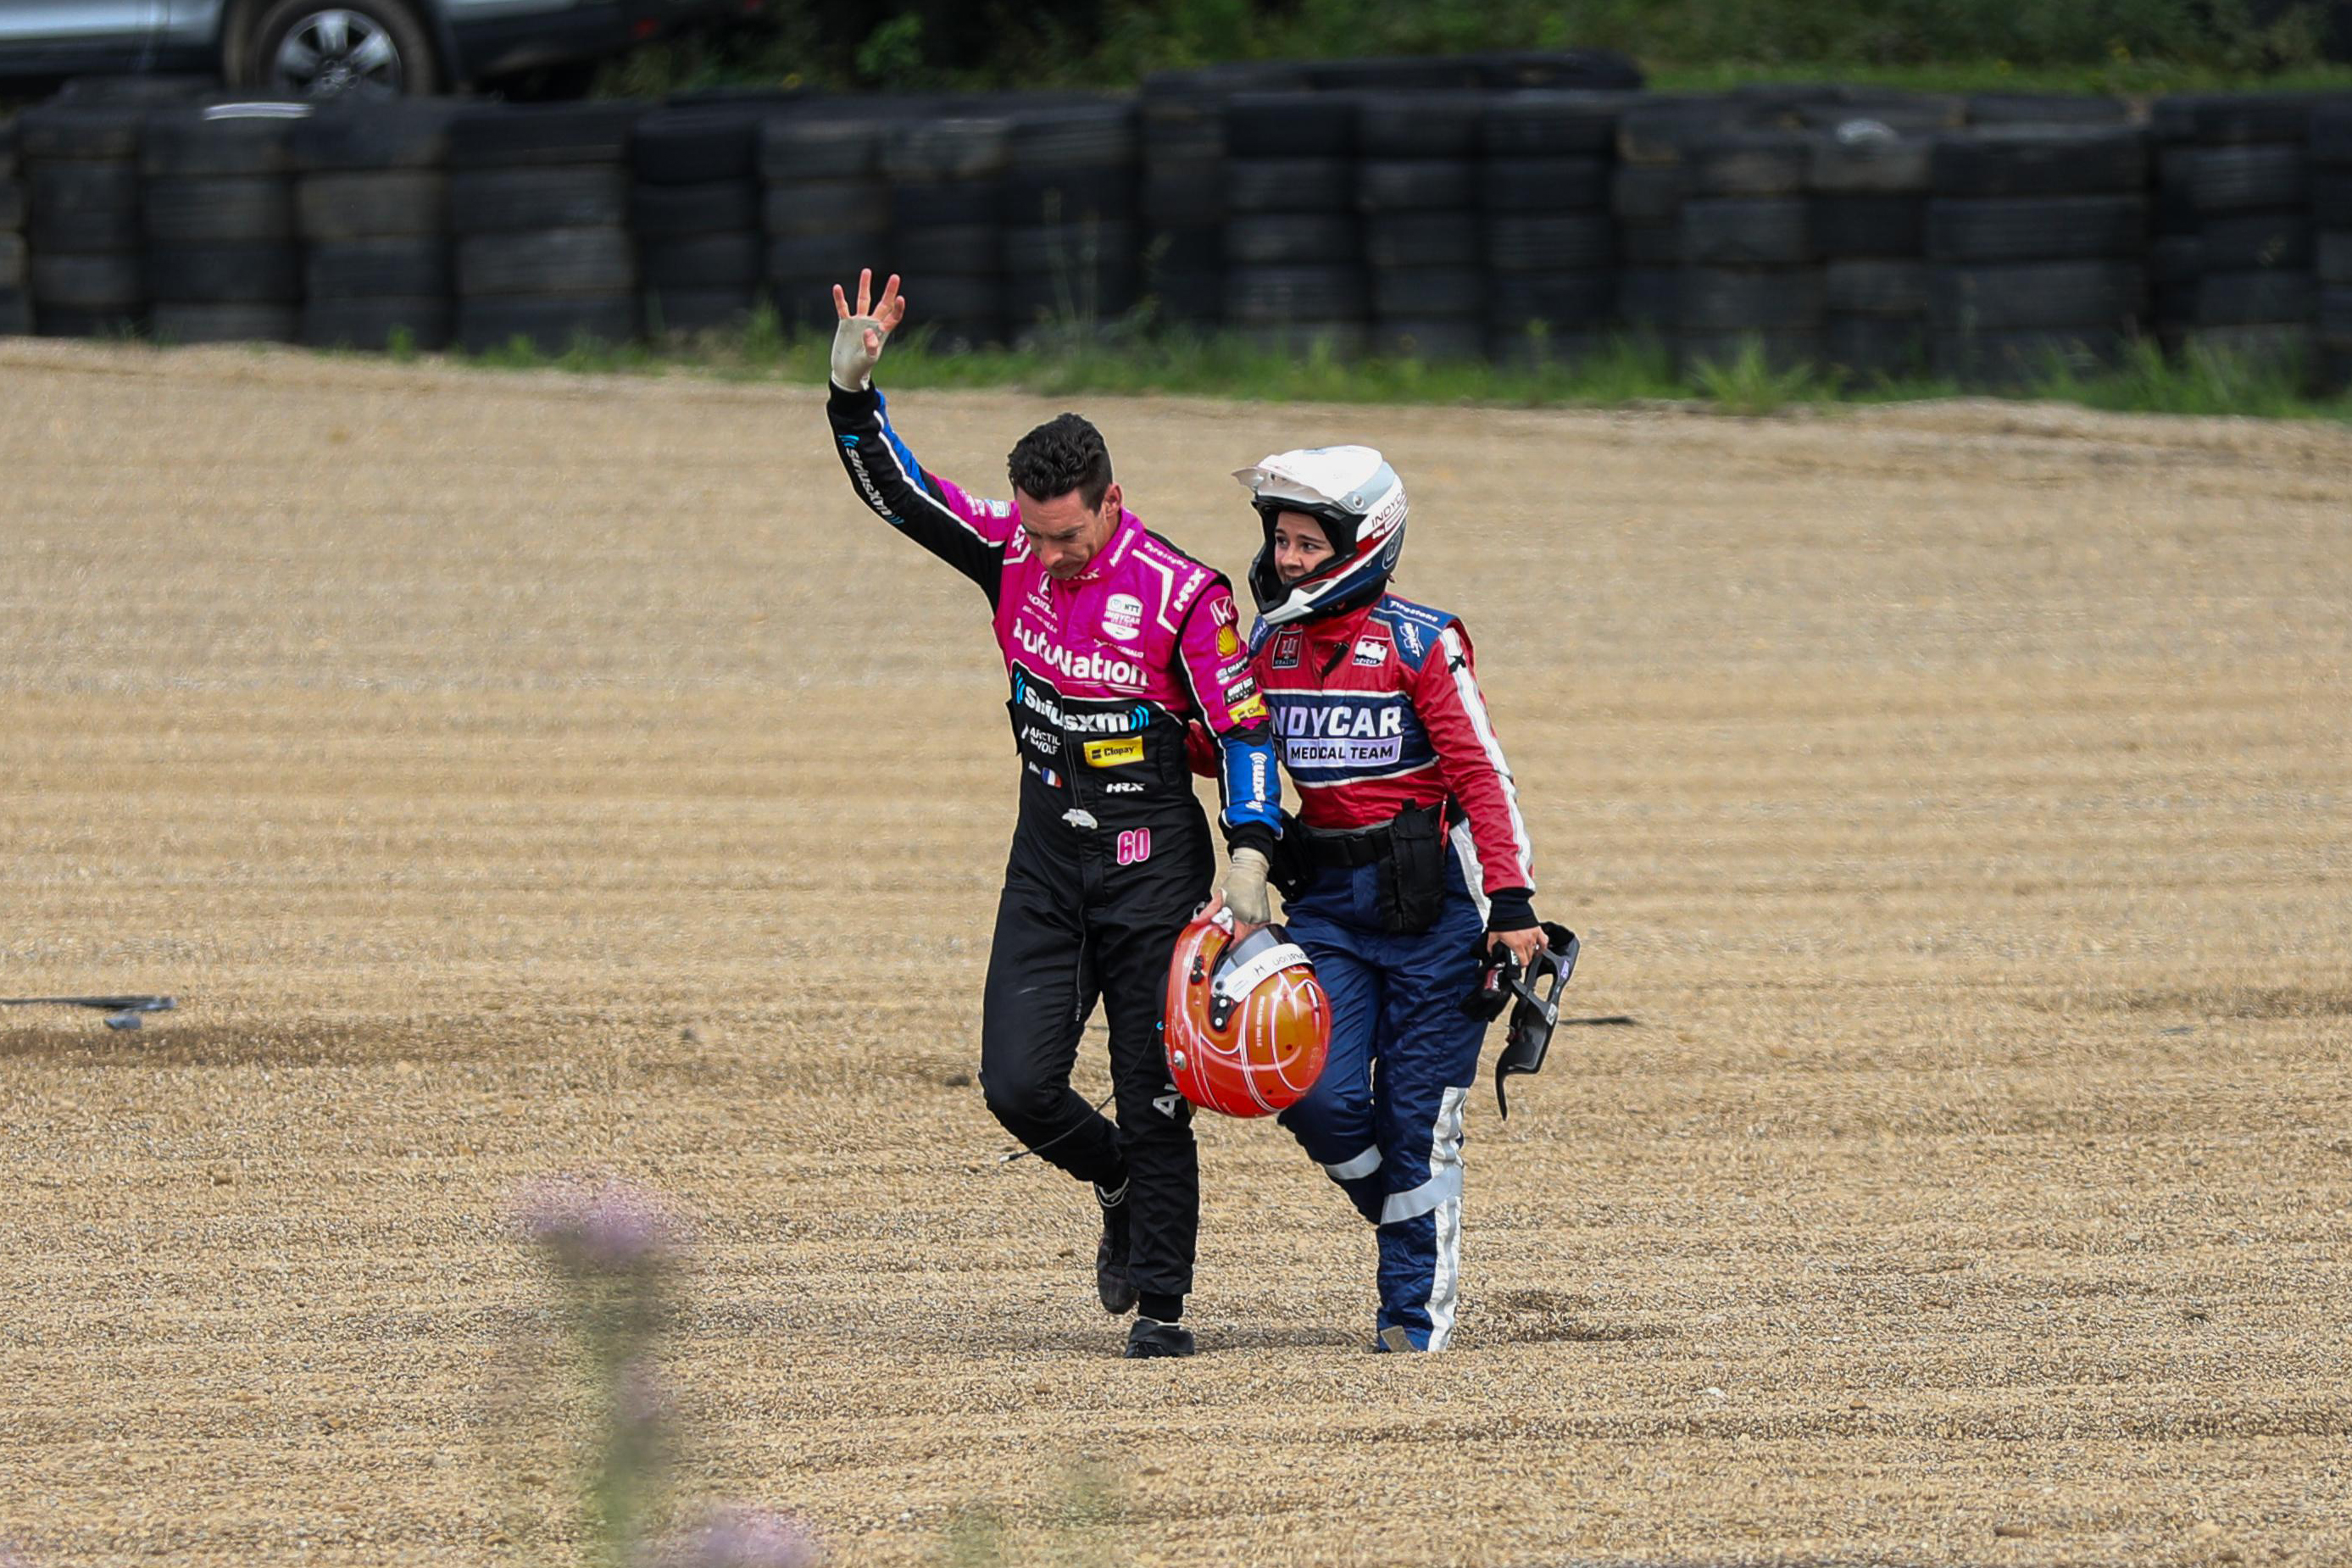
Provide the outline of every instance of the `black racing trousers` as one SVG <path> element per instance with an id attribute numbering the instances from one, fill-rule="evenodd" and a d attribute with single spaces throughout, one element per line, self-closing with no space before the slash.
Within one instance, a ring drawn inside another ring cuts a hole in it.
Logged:
<path id="1" fill-rule="evenodd" d="M 1215 858 L 1205 816 L 1189 803 L 1149 825 L 1078 830 L 1027 811 L 1013 838 L 996 922 L 984 994 L 981 1077 L 987 1104 L 1004 1128 L 1039 1157 L 1108 1191 L 1129 1186 L 1131 1281 L 1145 1296 L 1190 1293 L 1199 1221 L 1198 1162 L 1187 1103 L 1171 1082 L 1160 1034 L 1168 971 L 1176 938 L 1212 889 Z M 1106 1011 L 1117 1122 L 1106 1119 L 1069 1085 L 1081 1033 L 1098 996 Z"/>

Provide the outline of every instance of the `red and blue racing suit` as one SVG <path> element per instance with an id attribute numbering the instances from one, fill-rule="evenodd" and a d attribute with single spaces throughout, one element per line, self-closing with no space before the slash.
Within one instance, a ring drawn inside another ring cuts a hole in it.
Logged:
<path id="1" fill-rule="evenodd" d="M 1313 1089 L 1280 1118 L 1379 1232 L 1377 1344 L 1384 1350 L 1441 1350 L 1453 1331 L 1459 1267 L 1464 1113 L 1486 1026 L 1461 1011 L 1478 979 L 1481 933 L 1532 927 L 1532 847 L 1477 680 L 1467 634 L 1454 616 L 1385 594 L 1368 604 L 1290 626 L 1256 627 L 1251 668 L 1273 712 L 1278 749 L 1300 796 L 1301 842 L 1284 848 L 1316 864 L 1310 889 L 1286 901 L 1285 922 L 1313 960 L 1334 1008 L 1328 1064 Z M 1402 809 L 1443 805 L 1445 813 L 1444 896 L 1433 923 L 1417 933 L 1384 930 L 1380 837 Z"/>
<path id="2" fill-rule="evenodd" d="M 983 1001 L 981 1077 L 987 1104 L 1005 1128 L 1041 1157 L 1107 1192 L 1129 1190 L 1129 1277 L 1148 1311 L 1190 1291 L 1198 1226 L 1198 1170 L 1188 1105 L 1171 1084 L 1159 1037 L 1168 967 L 1177 934 L 1211 891 L 1215 857 L 1186 756 L 1188 726 L 1205 725 L 1221 752 L 1222 825 L 1229 844 L 1272 850 L 1280 829 L 1279 788 L 1265 708 L 1252 682 L 1229 583 L 1126 514 L 1082 573 L 1058 581 L 1034 557 L 1011 502 L 980 500 L 921 467 L 889 423 L 880 393 L 835 387 L 827 409 L 837 449 L 858 496 L 886 521 L 971 578 L 987 596 L 1009 680 L 1008 709 L 1022 768 L 1019 811 L 996 921 Z M 1069 1087 L 1081 1030 L 1098 996 L 1107 1010 L 1117 1127 Z"/>

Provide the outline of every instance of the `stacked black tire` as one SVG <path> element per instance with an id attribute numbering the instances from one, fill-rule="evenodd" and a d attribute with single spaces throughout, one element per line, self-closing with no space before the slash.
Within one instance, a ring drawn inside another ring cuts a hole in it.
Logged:
<path id="1" fill-rule="evenodd" d="M 102 336 L 139 331 L 148 318 L 139 149 L 142 112 L 131 108 L 57 102 L 26 110 L 17 121 L 17 147 L 28 204 L 28 280 L 36 330 L 45 336 Z"/>
<path id="2" fill-rule="evenodd" d="M 758 168 L 761 183 L 766 285 L 784 326 L 829 331 L 835 315 L 829 291 L 837 284 L 854 289 L 860 268 L 874 268 L 877 289 L 894 264 L 889 249 L 892 197 L 881 175 L 882 126 L 868 120 L 808 117 L 771 118 L 761 128 Z"/>
<path id="3" fill-rule="evenodd" d="M 2147 260 L 2149 281 L 2148 325 L 2168 355 L 2178 355 L 2196 324 L 2197 288 L 2202 270 L 2201 224 L 2194 195 L 2196 160 L 2195 107 L 2202 100 L 2193 95 L 2171 95 L 2153 102 L 2149 114 L 2151 231 Z"/>
<path id="4" fill-rule="evenodd" d="M 1485 281 L 1485 350 L 1499 361 L 1533 357 L 1580 358 L 1601 347 L 1618 314 L 1617 230 L 1610 208 L 1619 123 L 1632 95 L 1618 91 L 1548 89 L 1489 97 L 1481 116 L 1483 242 L 1487 272 Z"/>
<path id="5" fill-rule="evenodd" d="M 1688 185 L 1685 149 L 1721 128 L 1721 109 L 1710 100 L 1652 97 L 1630 105 L 1618 120 L 1611 201 L 1618 266 L 1617 318 L 1624 327 L 1671 342 L 1680 324 L 1681 214 Z"/>
<path id="6" fill-rule="evenodd" d="M 1807 190 L 1812 164 L 1812 140 L 1801 131 L 1725 132 L 1698 142 L 1686 154 L 1687 195 L 1680 213 L 1679 356 L 1684 364 L 1729 363 L 1754 344 L 1774 368 L 1818 365 L 1824 358 L 1825 290 L 1814 241 Z"/>
<path id="7" fill-rule="evenodd" d="M 760 122 L 754 110 L 713 106 L 656 111 L 636 122 L 630 148 L 634 177 L 628 219 L 639 247 L 647 330 L 674 334 L 741 329 L 759 303 L 763 266 L 761 194 L 758 174 Z"/>
<path id="8" fill-rule="evenodd" d="M 1933 365 L 1937 374 L 1972 384 L 2010 384 L 2029 381 L 2055 363 L 2081 371 L 2113 363 L 2147 312 L 2148 143 L 2136 126 L 1984 126 L 1938 138 L 1932 154 L 1927 232 Z"/>
<path id="9" fill-rule="evenodd" d="M 449 110 L 429 100 L 328 108 L 298 123 L 294 131 L 295 209 L 304 249 L 304 292 L 299 337 L 310 346 L 377 351 L 399 344 L 427 352 L 445 348 L 452 336 L 454 274 L 448 195 Z"/>
<path id="10" fill-rule="evenodd" d="M 2125 125 L 2134 118 L 2131 105 L 2124 100 L 2094 95 L 2021 93 L 1975 93 L 1967 99 L 1967 124 L 1978 128 L 2114 127 Z"/>
<path id="11" fill-rule="evenodd" d="M 1160 322 L 1198 330 L 1212 330 L 1222 321 L 1224 291 L 1225 145 L 1222 94 L 1191 73 L 1166 73 L 1146 79 L 1140 106 L 1139 145 L 1143 283 Z"/>
<path id="12" fill-rule="evenodd" d="M 28 253 L 22 232 L 26 205 L 18 171 L 14 121 L 0 121 L 0 336 L 29 334 L 32 329 L 29 297 L 26 292 Z"/>
<path id="13" fill-rule="evenodd" d="M 1814 241 L 1824 261 L 1824 361 L 1854 383 L 1897 381 L 1923 374 L 1927 367 L 1928 286 L 1924 243 L 1932 140 L 1927 135 L 1903 133 L 1880 116 L 1850 117 L 1814 137 L 1811 153 L 1811 223 Z"/>
<path id="14" fill-rule="evenodd" d="M 2352 100 L 2322 108 L 2313 118 L 2310 144 L 2312 210 L 2318 297 L 2317 325 L 2319 385 L 2333 392 L 2352 389 Z"/>
<path id="15" fill-rule="evenodd" d="M 2194 138 L 2186 157 L 2189 197 L 2197 221 L 2198 263 L 2192 321 L 2185 342 L 2253 360 L 2294 364 L 2307 358 L 2316 297 L 2310 206 L 2309 132 L 2316 101 L 2307 95 L 2223 96 L 2199 100 L 2189 109 Z"/>
<path id="16" fill-rule="evenodd" d="M 295 219 L 292 106 L 253 105 L 158 111 L 148 118 L 142 143 L 146 263 L 153 336 L 161 342 L 181 344 L 298 340 L 303 270 Z"/>
<path id="17" fill-rule="evenodd" d="M 1139 115 L 1132 103 L 1104 102 L 1039 108 L 1018 112 L 1011 121 L 1004 185 L 1003 277 L 1008 326 L 1016 338 L 1085 333 L 1129 316 L 1143 297 L 1138 172 Z"/>
<path id="18" fill-rule="evenodd" d="M 1013 130 L 1010 120 L 991 116 L 954 116 L 901 122 L 889 128 L 881 149 L 883 172 L 888 182 L 891 222 L 888 247 L 891 267 L 909 278 L 908 289 L 935 349 L 956 351 L 1003 342 L 1008 316 L 1003 265 L 1006 241 L 1005 187 Z"/>
<path id="19" fill-rule="evenodd" d="M 1237 93 L 1224 107 L 1226 195 L 1224 320 L 1233 331 L 1257 347 L 1283 352 L 1361 353 L 1369 342 L 1370 288 L 1362 229 L 1357 215 L 1356 100 L 1347 95 L 1305 92 Z"/>
<path id="20" fill-rule="evenodd" d="M 1350 236 L 1346 219 L 1327 217 L 1333 246 L 1358 245 L 1369 273 L 1373 348 L 1379 353 L 1432 361 L 1475 359 L 1485 355 L 1487 279 L 1480 265 L 1482 100 L 1474 92 L 1415 91 L 1367 96 L 1357 107 L 1357 231 Z M 1344 252 L 1329 260 L 1344 264 Z"/>
<path id="21" fill-rule="evenodd" d="M 629 230 L 630 137 L 641 110 L 625 102 L 541 107 L 485 107 L 459 111 L 450 128 L 450 216 L 457 242 L 457 340 L 468 353 L 490 352 L 520 339 L 541 353 L 560 353 L 579 343 L 621 343 L 636 337 L 640 320 L 635 246 Z"/>

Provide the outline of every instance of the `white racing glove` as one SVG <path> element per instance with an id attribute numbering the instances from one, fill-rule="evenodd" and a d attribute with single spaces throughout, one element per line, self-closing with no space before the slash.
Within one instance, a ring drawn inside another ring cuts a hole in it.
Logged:
<path id="1" fill-rule="evenodd" d="M 1225 906 L 1238 923 L 1264 926 L 1273 920 L 1267 888 L 1269 862 L 1263 851 L 1246 847 L 1233 850 L 1223 891 Z"/>
<path id="2" fill-rule="evenodd" d="M 863 391 L 871 386 L 871 376 L 888 333 L 874 315 L 853 315 L 839 319 L 830 358 L 830 374 L 833 383 L 847 391 Z M 875 335 L 875 346 L 869 349 L 865 335 L 870 331 Z"/>

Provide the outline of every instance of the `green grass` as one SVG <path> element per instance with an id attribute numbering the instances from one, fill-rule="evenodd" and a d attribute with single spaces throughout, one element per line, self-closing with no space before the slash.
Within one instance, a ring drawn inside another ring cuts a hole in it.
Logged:
<path id="1" fill-rule="evenodd" d="M 916 0 L 886 7 L 842 7 L 811 0 L 770 0 L 759 23 L 718 40 L 649 47 L 605 69 L 602 90 L 637 97 L 688 88 L 741 84 L 905 90 L 1133 87 L 1150 72 L 1239 60 L 1310 60 L 1593 47 L 1620 49 L 1643 64 L 1662 89 L 1713 89 L 1759 81 L 1845 81 L 1945 91 L 2019 89 L 2140 95 L 2165 91 L 2299 87 L 2352 88 L 2352 67 L 2325 63 L 2328 0 L 1055 0 L 1050 5 L 958 6 Z"/>
<path id="2" fill-rule="evenodd" d="M 1750 417 L 1790 409 L 1977 395 L 2053 400 L 2113 411 L 2352 421 L 2352 393 L 2320 397 L 2305 391 L 2298 369 L 2199 350 L 2172 363 L 2151 343 L 2141 343 L 2114 370 L 2089 374 L 2053 359 L 2039 374 L 1998 393 L 1972 393 L 1940 378 L 1853 382 L 1816 367 L 1773 368 L 1752 344 L 1728 363 L 1677 367 L 1667 349 L 1651 338 L 1622 336 L 1598 354 L 1571 360 L 1547 353 L 1541 339 L 1532 340 L 1522 363 L 1428 363 L 1399 358 L 1345 359 L 1326 350 L 1300 355 L 1267 351 L 1232 336 L 1142 332 L 1126 325 L 1105 331 L 1067 331 L 1052 348 L 943 351 L 918 328 L 893 341 L 885 363 L 892 388 L 1016 388 L 1050 398 L 1091 394 L 1198 395 L 1244 401 L 1549 407 L 1613 407 L 1667 401 Z M 520 341 L 489 353 L 450 358 L 492 370 L 559 369 L 586 374 L 700 374 L 724 379 L 821 384 L 826 374 L 829 335 L 788 332 L 764 310 L 744 331 L 661 345 L 576 343 L 563 354 L 548 355 Z"/>

